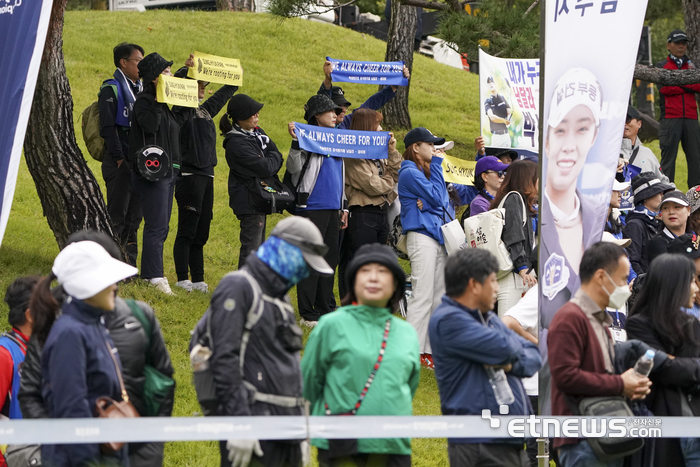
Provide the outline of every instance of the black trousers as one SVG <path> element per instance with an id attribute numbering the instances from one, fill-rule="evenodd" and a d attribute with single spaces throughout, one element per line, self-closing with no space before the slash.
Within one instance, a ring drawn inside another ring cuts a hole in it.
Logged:
<path id="1" fill-rule="evenodd" d="M 488 443 L 475 444 L 463 443 L 448 443 L 448 456 L 451 467 L 526 467 L 529 465 L 527 456 L 522 444 Z"/>
<path id="2" fill-rule="evenodd" d="M 109 155 L 105 154 L 102 164 L 102 174 L 106 184 L 107 209 L 111 219 L 112 228 L 119 241 L 120 246 L 126 254 L 126 259 L 132 266 L 136 266 L 138 251 L 138 243 L 137 232 L 143 217 L 139 200 L 134 191 L 131 178 L 133 171 L 130 165 L 124 159 L 119 167 Z"/>
<path id="3" fill-rule="evenodd" d="M 675 182 L 675 167 L 679 142 L 680 142 L 686 155 L 688 174 L 688 187 L 692 187 L 700 184 L 700 127 L 697 119 L 669 119 L 665 118 L 660 121 L 659 135 L 659 143 L 662 155 L 661 162 L 661 168 L 663 173 L 668 176 L 671 182 Z"/>
<path id="4" fill-rule="evenodd" d="M 241 269 L 250 253 L 256 251 L 265 240 L 266 226 L 266 214 L 251 214 L 247 215 L 236 216 L 240 222 L 240 232 L 239 237 L 241 245 L 239 255 L 238 269 Z"/>
<path id="5" fill-rule="evenodd" d="M 164 277 L 163 262 L 163 246 L 168 234 L 173 201 L 173 193 L 177 173 L 169 178 L 165 178 L 155 182 L 145 180 L 134 172 L 132 178 L 132 183 L 140 201 L 144 219 L 143 241 L 141 261 L 141 278 L 146 279 Z"/>
<path id="6" fill-rule="evenodd" d="M 333 296 L 334 275 L 321 275 L 312 271 L 309 277 L 301 281 L 297 286 L 298 309 L 301 317 L 308 321 L 317 321 L 321 316 L 330 312 L 330 303 Z M 324 258 L 333 270 L 338 266 L 339 247 L 340 215 L 338 210 L 314 210 L 312 211 L 300 211 L 298 215 L 310 219 L 318 228 L 323 236 L 324 242 L 329 248 Z"/>
<path id="7" fill-rule="evenodd" d="M 250 465 L 252 467 L 301 467 L 302 463 L 300 444 L 294 442 L 267 440 L 259 440 L 263 455 L 262 459 L 253 455 Z M 220 441 L 220 445 L 221 467 L 231 467 L 231 463 L 228 459 L 228 450 L 226 447 L 227 441 Z"/>
<path id="8" fill-rule="evenodd" d="M 339 294 L 342 299 L 348 292 L 346 284 L 345 270 L 357 251 L 362 245 L 376 243 L 387 244 L 389 230 L 387 211 L 380 211 L 375 207 L 358 207 L 350 211 L 348 227 L 345 231 L 344 240 L 341 248 L 340 261 L 338 272 L 339 279 L 338 282 Z"/>
<path id="9" fill-rule="evenodd" d="M 318 449 L 318 454 L 317 458 L 320 467 L 411 467 L 411 455 L 383 454 L 357 454 L 350 456 L 330 459 L 328 456 L 328 450 Z"/>
<path id="10" fill-rule="evenodd" d="M 193 174 L 179 177 L 176 183 L 175 196 L 178 207 L 178 228 L 173 250 L 173 254 L 178 282 L 189 279 L 191 273 L 192 282 L 204 282 L 204 272 L 203 247 L 208 241 L 213 214 L 214 192 L 214 177 Z"/>
<path id="11" fill-rule="evenodd" d="M 152 442 L 150 443 L 129 443 L 129 459 L 130 467 L 147 467 L 162 466 L 163 464 L 164 448 L 164 442 Z"/>

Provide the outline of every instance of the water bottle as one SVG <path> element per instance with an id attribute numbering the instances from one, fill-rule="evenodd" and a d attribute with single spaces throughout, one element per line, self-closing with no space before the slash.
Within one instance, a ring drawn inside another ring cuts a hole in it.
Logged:
<path id="1" fill-rule="evenodd" d="M 486 371 L 489 381 L 494 393 L 496 400 L 499 405 L 511 405 L 515 400 L 513 393 L 508 383 L 506 375 L 502 368 L 498 369 L 491 367 L 486 367 Z"/>
<path id="2" fill-rule="evenodd" d="M 653 360 L 655 356 L 655 351 L 650 349 L 645 352 L 646 353 L 639 358 L 634 367 L 634 371 L 637 376 L 642 377 L 648 377 L 652 369 L 654 364 Z"/>

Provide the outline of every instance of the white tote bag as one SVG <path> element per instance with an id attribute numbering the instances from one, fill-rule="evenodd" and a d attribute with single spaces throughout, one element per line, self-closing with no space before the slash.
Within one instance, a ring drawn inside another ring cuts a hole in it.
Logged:
<path id="1" fill-rule="evenodd" d="M 468 247 L 466 242 L 465 233 L 458 220 L 455 219 L 441 226 L 441 230 L 444 241 L 444 245 L 448 256 L 454 254 L 460 250 Z"/>
<path id="2" fill-rule="evenodd" d="M 519 192 L 514 191 L 507 194 L 501 201 L 498 207 L 469 218 L 465 219 L 464 224 L 464 230 L 468 246 L 474 248 L 485 249 L 494 255 L 498 261 L 499 267 L 498 278 L 502 278 L 513 270 L 513 263 L 507 248 L 501 238 L 504 225 L 505 225 L 505 212 L 504 203 L 508 196 L 515 193 L 519 197 L 523 206 L 523 227 L 527 221 L 527 214 L 525 205 Z"/>

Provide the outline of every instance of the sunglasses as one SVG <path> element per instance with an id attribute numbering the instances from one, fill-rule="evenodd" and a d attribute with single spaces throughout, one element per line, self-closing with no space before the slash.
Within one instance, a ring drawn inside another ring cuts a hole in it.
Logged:
<path id="1" fill-rule="evenodd" d="M 489 170 L 485 172 L 488 173 L 493 173 L 497 174 L 499 178 L 501 178 L 505 177 L 506 172 L 505 170 L 495 171 L 493 171 Z"/>

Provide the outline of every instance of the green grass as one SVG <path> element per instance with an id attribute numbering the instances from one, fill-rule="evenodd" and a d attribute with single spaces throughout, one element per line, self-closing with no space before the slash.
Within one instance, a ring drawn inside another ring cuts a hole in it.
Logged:
<path id="1" fill-rule="evenodd" d="M 77 139 L 98 182 L 104 187 L 99 163 L 90 159 L 82 142 L 78 118 L 83 109 L 95 100 L 101 82 L 113 73 L 112 48 L 122 41 L 138 43 L 149 53 L 155 51 L 175 62 L 174 69 L 182 65 L 190 52 L 197 51 L 240 59 L 245 71 L 242 91 L 265 104 L 260 117 L 260 124 L 286 155 L 291 141 L 286 129 L 288 121 L 302 121 L 304 102 L 316 92 L 323 78 L 322 67 L 325 57 L 382 61 L 386 44 L 371 37 L 326 24 L 300 20 L 279 21 L 266 15 L 242 13 L 221 13 L 154 11 L 143 13 L 81 12 L 66 13 L 64 33 L 65 62 L 73 97 Z M 414 63 L 410 108 L 414 126 L 424 126 L 456 143 L 453 155 L 469 157 L 473 156 L 473 141 L 478 132 L 478 77 L 416 55 Z M 15 277 L 22 275 L 48 273 L 59 249 L 42 213 L 34 184 L 23 161 L 21 166 L 12 211 L 0 252 L 0 290 L 4 290 Z M 187 349 L 190 331 L 207 308 L 209 296 L 195 292 L 188 294 L 176 290 L 176 297 L 165 297 L 142 284 L 135 283 L 122 286 L 119 295 L 147 301 L 157 312 L 176 372 L 177 388 L 174 416 L 190 416 L 199 410 L 192 384 Z M 229 207 L 226 183 L 228 172 L 219 136 L 218 148 L 219 164 L 216 170 L 214 217 L 210 239 L 205 249 L 206 280 L 213 289 L 224 274 L 236 268 L 239 249 L 239 224 Z M 165 466 L 218 466 L 218 450 L 214 442 L 167 443 Z M 413 441 L 414 466 L 447 466 L 446 439 L 417 439 Z M 440 407 L 436 383 L 432 372 L 423 370 L 413 412 L 418 415 L 440 415 Z M 172 285 L 176 281 L 172 253 L 177 224 L 177 210 L 175 206 L 165 250 L 165 272 Z M 343 84 L 347 97 L 357 107 L 378 89 L 374 86 Z M 274 215 L 268 218 L 268 232 L 282 216 Z M 399 149 L 403 149 L 403 132 L 398 132 Z M 296 304 L 296 290 L 292 289 L 292 301 Z"/>

